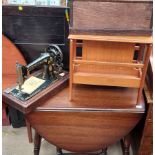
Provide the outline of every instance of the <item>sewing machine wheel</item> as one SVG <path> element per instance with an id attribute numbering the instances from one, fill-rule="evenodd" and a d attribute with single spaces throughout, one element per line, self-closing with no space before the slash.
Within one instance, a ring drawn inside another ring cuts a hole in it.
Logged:
<path id="1" fill-rule="evenodd" d="M 61 63 L 63 59 L 63 55 L 61 50 L 58 46 L 54 44 L 50 44 L 46 49 L 45 52 L 47 52 L 51 54 L 53 57 L 54 55 L 55 60 L 57 64 L 61 64 Z"/>

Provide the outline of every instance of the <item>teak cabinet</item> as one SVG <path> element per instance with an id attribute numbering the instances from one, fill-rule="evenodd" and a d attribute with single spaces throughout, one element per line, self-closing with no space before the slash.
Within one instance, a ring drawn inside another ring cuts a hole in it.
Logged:
<path id="1" fill-rule="evenodd" d="M 139 89 L 138 93 L 137 102 L 138 103 L 141 96 L 142 91 L 144 83 L 145 76 L 150 55 L 152 48 L 152 37 L 128 36 L 105 36 L 83 35 L 69 35 L 70 43 L 70 98 L 72 101 L 72 85 L 75 84 L 101 85 L 108 86 L 130 87 Z M 77 56 L 77 47 L 82 46 L 82 52 L 81 56 Z M 82 43 L 77 42 L 82 39 Z M 135 55 L 139 55 L 136 57 L 135 59 Z"/>

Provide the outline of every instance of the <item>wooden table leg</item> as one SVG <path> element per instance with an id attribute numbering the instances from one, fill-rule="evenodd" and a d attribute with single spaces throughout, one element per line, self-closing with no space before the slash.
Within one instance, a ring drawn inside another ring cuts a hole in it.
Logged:
<path id="1" fill-rule="evenodd" d="M 107 148 L 103 149 L 102 148 L 102 152 L 98 155 L 107 155 Z"/>
<path id="2" fill-rule="evenodd" d="M 122 148 L 123 154 L 124 155 L 130 155 L 130 151 L 129 151 L 131 143 L 131 136 L 129 133 L 128 135 L 124 137 L 121 141 Z"/>
<path id="3" fill-rule="evenodd" d="M 34 144 L 34 155 L 39 155 L 40 148 L 41 142 L 41 136 L 35 131 Z"/>
<path id="4" fill-rule="evenodd" d="M 61 148 L 57 147 L 56 146 L 57 151 L 57 155 L 63 155 L 62 150 Z"/>
<path id="5" fill-rule="evenodd" d="M 32 133 L 32 129 L 30 124 L 27 120 L 28 119 L 25 119 L 26 121 L 27 131 L 28 135 L 29 143 L 32 143 L 33 142 Z"/>

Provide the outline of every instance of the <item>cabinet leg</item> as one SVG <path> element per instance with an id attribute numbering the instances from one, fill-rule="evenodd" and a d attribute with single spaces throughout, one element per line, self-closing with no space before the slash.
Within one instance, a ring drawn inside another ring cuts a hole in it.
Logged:
<path id="1" fill-rule="evenodd" d="M 35 131 L 34 144 L 34 155 L 39 155 L 40 148 L 41 142 L 41 136 Z"/>
<path id="2" fill-rule="evenodd" d="M 122 147 L 123 155 L 130 155 L 130 151 L 129 150 L 131 142 L 131 137 L 132 136 L 128 135 L 122 139 L 121 142 Z"/>

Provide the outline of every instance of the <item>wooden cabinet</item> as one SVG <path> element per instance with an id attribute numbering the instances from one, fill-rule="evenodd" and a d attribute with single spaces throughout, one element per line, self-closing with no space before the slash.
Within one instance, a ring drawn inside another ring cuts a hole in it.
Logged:
<path id="1" fill-rule="evenodd" d="M 152 0 L 73 0 L 72 4 L 71 25 L 70 32 L 73 34 L 89 34 L 110 35 L 150 35 L 152 32 Z"/>
<path id="2" fill-rule="evenodd" d="M 152 48 L 152 37 L 150 36 L 142 37 L 144 36 L 107 36 L 85 35 L 69 35 L 70 43 L 70 99 L 72 99 L 72 85 L 75 84 L 99 85 L 108 86 L 116 86 L 123 87 L 138 88 L 137 103 L 138 104 L 140 100 L 144 83 L 147 68 Z M 83 40 L 81 45 L 82 49 L 82 55 L 77 57 L 78 40 Z M 138 58 L 135 59 L 133 55 L 138 54 Z M 141 45 L 144 45 L 144 51 L 141 47 Z"/>

